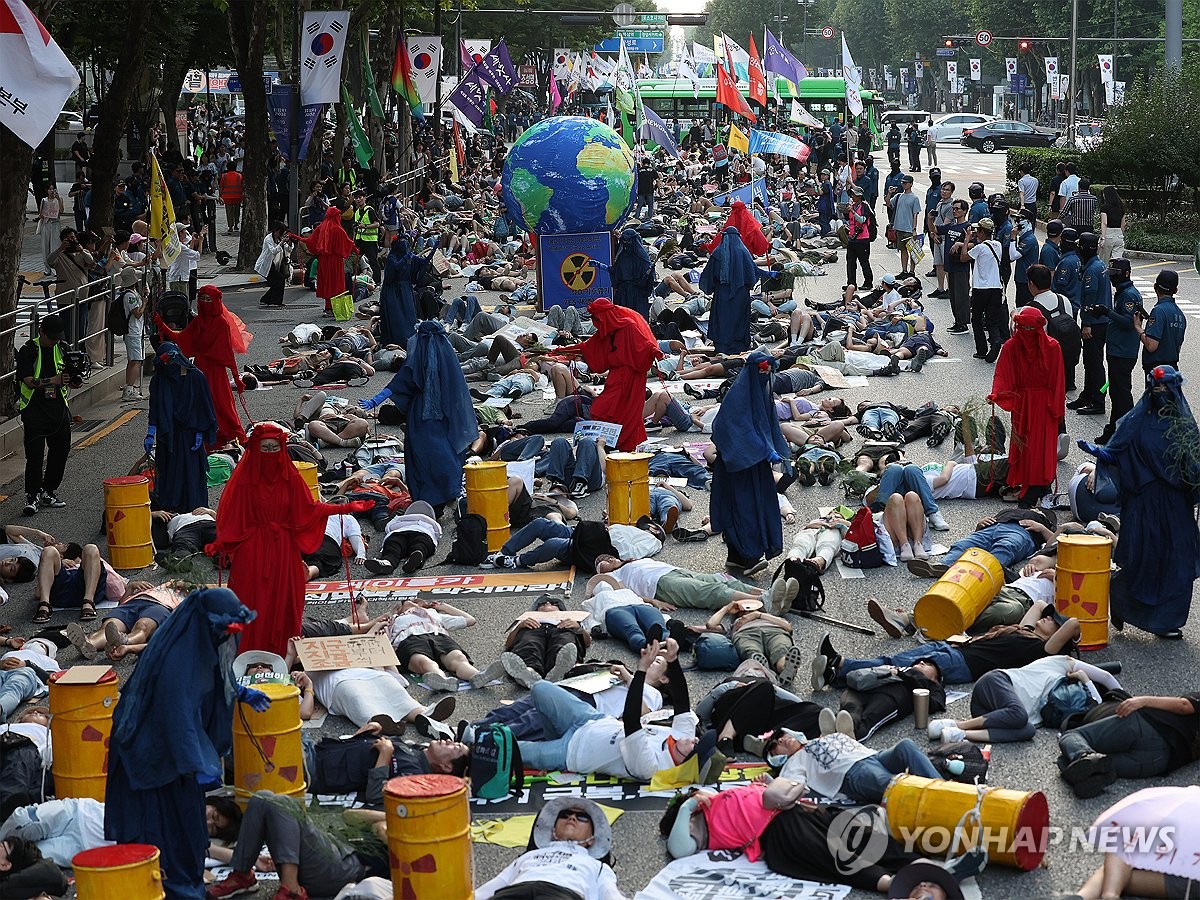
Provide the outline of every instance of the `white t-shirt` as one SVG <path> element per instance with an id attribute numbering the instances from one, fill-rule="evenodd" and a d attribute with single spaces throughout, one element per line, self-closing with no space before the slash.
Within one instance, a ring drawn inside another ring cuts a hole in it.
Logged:
<path id="1" fill-rule="evenodd" d="M 593 597 L 585 599 L 582 603 L 582 607 L 588 612 L 588 617 L 583 621 L 582 626 L 586 631 L 597 625 L 604 626 L 606 614 L 610 610 L 618 607 L 644 604 L 643 598 L 633 591 L 626 588 L 618 590 L 603 590 L 596 593 Z"/>
<path id="2" fill-rule="evenodd" d="M 644 725 L 640 730 L 621 741 L 621 755 L 631 778 L 648 781 L 659 771 L 672 768 L 676 765 L 669 751 L 668 737 L 678 740 L 695 737 L 699 718 L 692 711 L 675 715 L 670 726 Z"/>
<path id="3" fill-rule="evenodd" d="M 597 709 L 605 715 L 618 718 L 622 716 L 628 693 L 628 686 L 624 684 L 617 684 L 610 688 L 598 692 L 592 695 Z M 651 712 L 657 711 L 663 707 L 663 698 L 660 690 L 646 683 L 643 688 L 643 706 Z"/>
<path id="4" fill-rule="evenodd" d="M 52 742 L 51 744 L 49 729 L 45 726 L 35 723 L 13 723 L 0 725 L 0 733 L 9 731 L 27 737 L 37 746 L 41 753 L 45 765 L 52 765 L 53 759 Z"/>
<path id="5" fill-rule="evenodd" d="M 1002 250 L 1000 242 L 993 239 L 976 244 L 968 252 L 969 257 L 975 261 L 972 276 L 973 287 L 983 289 L 1002 288 L 1002 283 L 999 270 L 999 261 Z"/>
<path id="6" fill-rule="evenodd" d="M 1053 605 L 1055 598 L 1055 581 L 1035 576 L 1023 576 L 1012 582 L 1010 586 L 1023 592 L 1034 602 L 1043 602 Z"/>
<path id="7" fill-rule="evenodd" d="M 932 489 L 934 499 L 955 499 L 960 498 L 975 499 L 977 487 L 977 476 L 973 465 L 965 462 L 954 466 L 946 484 L 939 487 L 934 485 L 935 480 L 943 473 L 944 467 L 939 464 L 933 464 L 923 467 L 922 473 Z"/>
<path id="8" fill-rule="evenodd" d="M 1036 727 L 1041 724 L 1040 712 L 1050 691 L 1062 677 L 1079 668 L 1086 672 L 1090 680 L 1110 689 L 1121 687 L 1110 673 L 1067 656 L 1057 655 L 1041 659 L 1022 667 L 1001 670 L 1010 678 L 1015 693 L 1028 714 L 1028 723 Z M 1098 691 L 1093 684 L 1085 682 L 1085 686 L 1097 703 L 1101 699 Z"/>
<path id="9" fill-rule="evenodd" d="M 1022 203 L 1027 205 L 1036 203 L 1039 184 L 1038 179 L 1027 172 L 1018 180 L 1017 185 L 1022 197 Z"/>
<path id="10" fill-rule="evenodd" d="M 655 536 L 645 529 L 630 525 L 611 525 L 608 530 L 610 540 L 617 553 L 618 557 L 623 560 L 637 560 L 656 555 L 661 550 L 663 545 Z"/>
<path id="11" fill-rule="evenodd" d="M 391 672 L 367 668 L 348 668 L 328 671 L 315 671 L 308 673 L 318 700 L 331 713 L 344 716 L 360 726 L 377 714 L 386 713 L 399 720 L 421 706 L 407 692 L 400 678 Z"/>
<path id="12" fill-rule="evenodd" d="M 886 292 L 882 298 L 884 308 L 889 310 L 895 305 L 904 301 L 896 288 L 894 287 Z"/>
<path id="13" fill-rule="evenodd" d="M 434 610 L 422 608 L 409 611 L 395 616 L 389 628 L 389 637 L 394 646 L 409 637 L 423 634 L 446 634 L 450 631 L 468 627 L 465 617 L 441 614 Z"/>
<path id="14" fill-rule="evenodd" d="M 1058 195 L 1064 202 L 1079 191 L 1079 176 L 1076 174 L 1064 178 L 1059 187 Z"/>
<path id="15" fill-rule="evenodd" d="M 653 560 L 642 559 L 625 563 L 622 567 L 611 573 L 623 586 L 641 597 L 648 598 L 655 598 L 659 579 L 664 575 L 676 569 L 673 565 Z"/>
<path id="16" fill-rule="evenodd" d="M 810 793 L 814 792 L 829 799 L 840 799 L 842 783 L 847 772 L 855 763 L 877 753 L 847 735 L 836 733 L 809 742 L 791 756 L 782 768 L 780 776 L 805 783 Z"/>
<path id="17" fill-rule="evenodd" d="M 340 544 L 343 539 L 349 542 L 356 557 L 366 557 L 366 548 L 363 542 L 361 528 L 358 522 L 352 515 L 346 514 L 329 516 L 325 529 L 325 535 Z"/>
<path id="18" fill-rule="evenodd" d="M 411 514 L 405 513 L 389 520 L 385 528 L 385 536 L 397 531 L 414 531 L 424 533 L 434 541 L 435 546 L 441 540 L 442 529 L 439 523 L 433 518 L 418 514 Z"/>
<path id="19" fill-rule="evenodd" d="M 191 513 L 178 513 L 167 522 L 167 531 L 169 538 L 173 539 L 178 531 L 182 528 L 200 522 L 210 522 L 214 521 L 213 517 L 209 515 L 195 515 Z"/>
<path id="20" fill-rule="evenodd" d="M 16 557 L 26 558 L 33 562 L 35 566 L 39 564 L 43 547 L 29 542 L 0 543 L 0 560 Z"/>
<path id="21" fill-rule="evenodd" d="M 667 738 L 681 739 L 695 736 L 698 719 L 694 713 L 686 712 L 674 717 L 670 726 L 645 725 L 632 735 L 626 736 L 624 724 L 621 719 L 612 717 L 594 719 L 581 726 L 572 737 L 567 747 L 567 766 L 570 771 L 581 773 L 599 773 L 648 781 L 655 773 L 676 766 L 668 750 Z"/>
<path id="22" fill-rule="evenodd" d="M 498 875 L 473 891 L 476 900 L 490 900 L 497 891 L 511 885 L 529 882 L 546 882 L 573 892 L 585 900 L 624 900 L 611 867 L 591 857 L 585 849 L 572 842 L 556 841 L 549 844 L 544 848 L 527 851 L 510 864 Z"/>

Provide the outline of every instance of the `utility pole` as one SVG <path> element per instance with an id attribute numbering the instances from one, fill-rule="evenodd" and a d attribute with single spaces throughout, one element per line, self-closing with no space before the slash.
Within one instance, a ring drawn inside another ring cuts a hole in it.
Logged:
<path id="1" fill-rule="evenodd" d="M 1078 12 L 1078 0 L 1072 0 L 1070 47 L 1070 69 L 1067 87 L 1067 134 L 1068 146 L 1075 147 L 1075 104 L 1074 99 L 1076 88 L 1077 62 Z"/>
<path id="2" fill-rule="evenodd" d="M 297 235 L 300 231 L 299 215 L 300 167 L 299 152 L 302 123 L 302 110 L 300 94 L 301 15 L 301 0 L 295 0 L 293 11 L 293 53 L 291 81 L 292 83 L 289 114 L 291 119 L 289 156 L 289 208 L 288 219 L 290 229 Z M 283 60 L 279 60 L 279 64 L 283 66 Z"/>
<path id="3" fill-rule="evenodd" d="M 1182 0 L 1166 0 L 1165 7 L 1165 68 L 1179 72 L 1182 67 Z"/>
<path id="4" fill-rule="evenodd" d="M 435 140 L 440 143 L 442 136 L 441 110 L 442 106 L 442 84 L 439 70 L 435 75 L 435 98 L 434 107 L 435 123 L 434 128 Z M 434 35 L 441 41 L 442 37 L 442 0 L 435 0 L 433 24 Z"/>

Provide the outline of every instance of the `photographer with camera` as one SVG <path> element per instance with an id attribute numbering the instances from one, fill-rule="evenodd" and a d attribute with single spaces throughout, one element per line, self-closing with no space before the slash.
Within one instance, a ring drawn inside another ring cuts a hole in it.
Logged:
<path id="1" fill-rule="evenodd" d="M 61 508 L 67 506 L 55 493 L 63 478 L 71 441 L 71 417 L 68 406 L 68 387 L 81 387 L 83 372 L 63 341 L 64 329 L 62 317 L 52 313 L 41 320 L 37 339 L 26 342 L 17 353 L 16 372 L 20 393 L 18 404 L 24 428 L 24 447 L 26 459 L 25 480 L 26 505 L 23 510 L 24 516 L 33 516 L 39 508 Z"/>
<path id="2" fill-rule="evenodd" d="M 82 287 L 90 281 L 90 273 L 95 265 L 95 260 L 91 253 L 82 246 L 78 231 L 68 227 L 59 232 L 60 245 L 46 256 L 46 262 L 54 269 L 57 279 L 61 284 L 60 296 L 65 295 Z M 67 334 L 72 337 L 79 332 L 86 332 L 86 305 L 79 305 L 67 314 Z M 64 304 L 59 303 L 60 310 Z"/>

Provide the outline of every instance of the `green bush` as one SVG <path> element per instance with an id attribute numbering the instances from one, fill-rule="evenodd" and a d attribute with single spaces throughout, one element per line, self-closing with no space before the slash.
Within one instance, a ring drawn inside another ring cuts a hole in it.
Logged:
<path id="1" fill-rule="evenodd" d="M 1200 216 L 1193 213 L 1181 213 L 1169 214 L 1165 230 L 1157 221 L 1131 217 L 1127 220 L 1124 230 L 1125 243 L 1128 249 L 1147 252 L 1189 256 L 1195 253 L 1200 236 Z"/>
<path id="2" fill-rule="evenodd" d="M 1058 162 L 1080 162 L 1082 155 L 1078 150 L 1053 147 L 1051 148 L 1012 148 L 1007 151 L 1006 172 L 1008 183 L 1014 190 L 1020 175 L 1019 166 L 1024 163 L 1030 163 L 1031 173 L 1039 182 L 1039 194 L 1048 195 L 1049 187 L 1055 176 L 1055 168 Z M 1079 174 L 1087 174 L 1080 165 Z"/>

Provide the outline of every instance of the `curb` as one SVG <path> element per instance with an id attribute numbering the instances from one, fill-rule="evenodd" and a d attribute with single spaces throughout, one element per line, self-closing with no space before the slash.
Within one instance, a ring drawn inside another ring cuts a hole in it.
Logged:
<path id="1" fill-rule="evenodd" d="M 1131 250 L 1125 249 L 1124 254 L 1125 258 L 1152 260 L 1167 262 L 1192 262 L 1195 258 L 1191 255 L 1167 254 L 1154 253 L 1145 251 Z"/>

